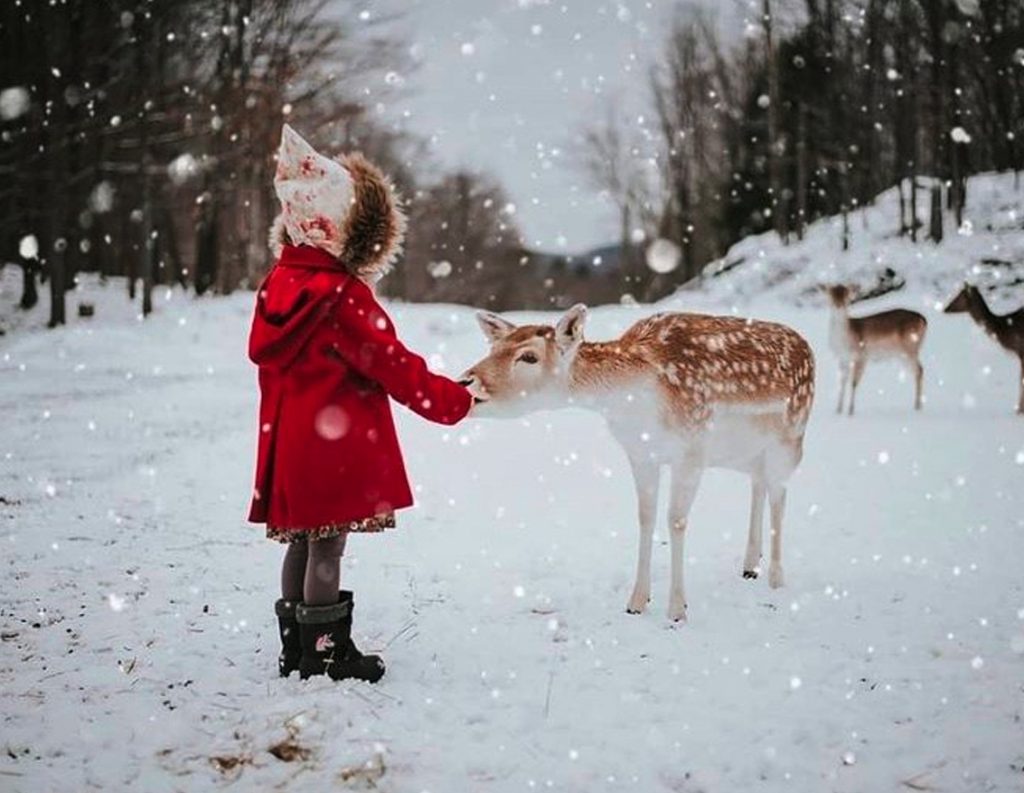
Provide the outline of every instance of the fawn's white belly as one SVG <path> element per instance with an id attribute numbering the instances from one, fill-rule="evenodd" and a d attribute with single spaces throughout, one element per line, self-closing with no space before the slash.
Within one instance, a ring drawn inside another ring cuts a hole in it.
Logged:
<path id="1" fill-rule="evenodd" d="M 766 450 L 780 442 L 778 434 L 766 428 L 764 417 L 774 415 L 781 419 L 781 412 L 766 410 L 759 412 L 752 411 L 746 412 L 728 409 L 717 410 L 704 435 L 707 466 L 748 472 L 756 465 Z"/>
<path id="2" fill-rule="evenodd" d="M 621 410 L 606 415 L 610 430 L 632 459 L 650 459 L 662 464 L 670 464 L 692 454 L 707 467 L 725 468 L 742 472 L 750 472 L 766 451 L 781 443 L 778 433 L 772 429 L 783 421 L 785 404 L 776 402 L 714 405 L 711 421 L 698 429 L 683 429 L 665 426 L 658 417 L 661 412 L 650 405 L 639 405 L 637 411 Z"/>

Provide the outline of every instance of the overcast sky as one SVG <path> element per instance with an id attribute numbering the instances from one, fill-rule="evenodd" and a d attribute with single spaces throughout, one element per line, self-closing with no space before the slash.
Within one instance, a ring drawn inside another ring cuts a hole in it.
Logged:
<path id="1" fill-rule="evenodd" d="M 604 95 L 630 106 L 630 112 L 643 112 L 647 102 L 646 65 L 661 45 L 673 2 L 649 0 L 380 0 L 367 6 L 372 12 L 398 8 L 405 13 L 400 26 L 420 67 L 409 77 L 409 94 L 388 107 L 395 118 L 408 111 L 407 128 L 431 138 L 434 153 L 443 164 L 487 168 L 501 180 L 517 208 L 517 218 L 529 244 L 544 250 L 576 252 L 617 239 L 618 231 L 614 213 L 571 165 L 568 151 L 575 130 L 601 109 Z M 735 0 L 721 0 L 731 17 L 738 18 Z"/>

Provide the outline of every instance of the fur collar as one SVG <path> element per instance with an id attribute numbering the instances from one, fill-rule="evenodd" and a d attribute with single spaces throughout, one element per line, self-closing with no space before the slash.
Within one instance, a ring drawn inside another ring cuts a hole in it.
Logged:
<path id="1" fill-rule="evenodd" d="M 373 283 L 391 270 L 402 248 L 406 225 L 406 218 L 400 206 L 400 198 L 391 180 L 357 151 L 336 159 L 347 169 L 353 181 L 354 195 L 348 214 L 340 223 L 344 249 L 338 260 L 348 273 L 366 282 Z M 269 244 L 275 257 L 280 255 L 283 246 L 291 243 L 281 215 L 277 215 L 271 226 Z"/>

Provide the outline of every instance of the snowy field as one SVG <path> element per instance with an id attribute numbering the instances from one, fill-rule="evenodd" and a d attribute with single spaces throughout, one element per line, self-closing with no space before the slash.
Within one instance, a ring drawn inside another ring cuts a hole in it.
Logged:
<path id="1" fill-rule="evenodd" d="M 377 789 L 394 793 L 485 791 L 1008 791 L 1024 786 L 1024 420 L 1014 415 L 1017 365 L 966 318 L 937 314 L 934 301 L 897 295 L 876 303 L 924 310 L 932 324 L 924 349 L 927 406 L 914 415 L 911 385 L 895 367 L 868 368 L 854 419 L 833 415 L 837 386 L 823 310 L 745 303 L 745 313 L 787 321 L 807 335 L 819 356 L 818 394 L 803 465 L 792 481 L 784 547 L 787 588 L 740 578 L 749 500 L 746 480 L 723 472 L 705 477 L 686 542 L 690 624 L 676 628 L 664 617 L 669 564 L 664 519 L 656 537 L 653 608 L 642 617 L 624 614 L 635 564 L 635 504 L 626 460 L 595 417 L 567 411 L 511 422 L 470 420 L 452 430 L 429 425 L 399 410 L 399 430 L 420 502 L 390 534 L 352 539 L 343 578 L 357 593 L 357 629 L 364 651 L 383 651 L 390 669 L 380 686 L 276 679 L 274 605 L 281 549 L 244 522 L 253 460 L 256 381 L 244 354 L 251 295 L 199 301 L 159 290 L 158 313 L 139 328 L 118 286 L 93 290 L 98 316 L 50 333 L 27 326 L 0 339 L 0 539 L 3 549 L 0 662 L 3 738 L 0 787 L 4 791 Z M 467 308 L 392 306 L 404 339 L 453 373 L 482 355 L 485 346 Z M 607 339 L 652 307 L 595 309 L 587 335 Z M 684 295 L 667 307 L 730 311 Z"/>

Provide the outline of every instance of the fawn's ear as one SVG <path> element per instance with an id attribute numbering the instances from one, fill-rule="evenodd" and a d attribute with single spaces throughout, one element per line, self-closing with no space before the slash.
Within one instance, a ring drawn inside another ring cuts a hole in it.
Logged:
<path id="1" fill-rule="evenodd" d="M 476 314 L 477 320 L 484 334 L 492 344 L 502 340 L 515 330 L 517 326 L 497 314 L 491 312 L 481 311 Z"/>
<path id="2" fill-rule="evenodd" d="M 583 304 L 576 304 L 566 312 L 556 325 L 555 332 L 555 340 L 560 350 L 564 353 L 571 351 L 583 341 L 583 331 L 587 315 L 587 307 Z"/>

